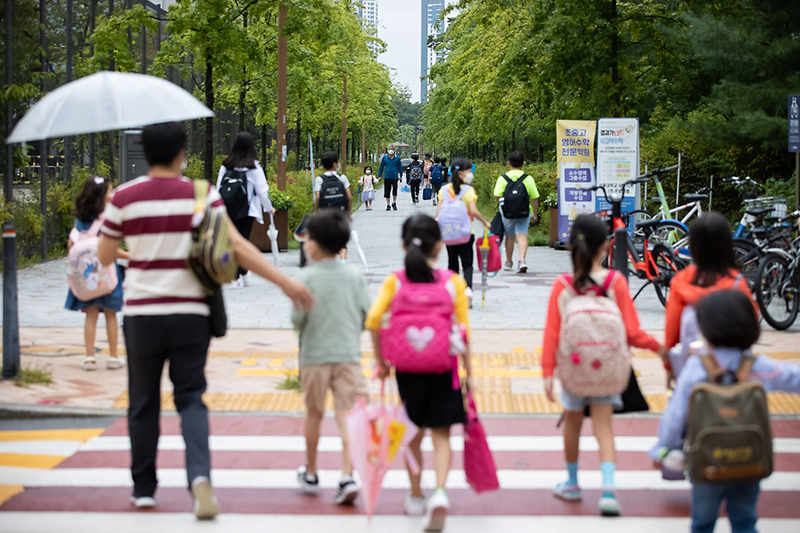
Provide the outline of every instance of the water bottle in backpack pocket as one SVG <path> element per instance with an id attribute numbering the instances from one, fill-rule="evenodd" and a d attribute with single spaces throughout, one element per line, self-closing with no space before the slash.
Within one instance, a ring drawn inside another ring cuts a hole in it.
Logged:
<path id="1" fill-rule="evenodd" d="M 462 200 L 463 196 L 471 188 L 463 184 L 458 195 L 454 195 L 450 188 L 445 188 L 445 202 L 441 205 L 437 219 L 442 235 L 442 239 L 446 245 L 457 245 L 469 242 L 472 235 L 472 225 L 466 205 Z"/>
<path id="2" fill-rule="evenodd" d="M 68 284 L 73 294 L 78 300 L 87 301 L 112 293 L 119 281 L 118 279 L 116 265 L 113 263 L 107 267 L 102 266 L 98 258 L 99 231 L 103 223 L 102 219 L 97 218 L 88 230 L 79 231 L 75 227 L 71 232 L 69 238 L 72 244 L 68 254 Z"/>
<path id="3" fill-rule="evenodd" d="M 381 329 L 381 348 L 384 358 L 400 372 L 421 373 L 442 373 L 457 368 L 457 358 L 451 354 L 451 342 L 450 337 L 453 327 L 453 316 L 455 311 L 454 296 L 455 289 L 450 282 L 453 272 L 442 270 L 434 270 L 435 281 L 431 283 L 416 283 L 409 280 L 404 271 L 396 273 L 399 286 L 392 303 L 388 326 Z"/>
<path id="4" fill-rule="evenodd" d="M 246 218 L 249 214 L 249 204 L 247 188 L 247 179 L 246 172 L 232 169 L 226 171 L 220 184 L 219 192 L 225 204 L 229 216 L 231 220 L 240 220 Z"/>
<path id="5" fill-rule="evenodd" d="M 627 334 L 622 315 L 615 301 L 606 296 L 617 273 L 610 270 L 602 287 L 596 286 L 581 292 L 574 287 L 571 276 L 563 276 L 559 278 L 572 296 L 563 306 L 556 369 L 563 388 L 572 395 L 582 397 L 600 397 L 620 394 L 627 389 L 631 373 L 630 351 L 627 342 Z"/>

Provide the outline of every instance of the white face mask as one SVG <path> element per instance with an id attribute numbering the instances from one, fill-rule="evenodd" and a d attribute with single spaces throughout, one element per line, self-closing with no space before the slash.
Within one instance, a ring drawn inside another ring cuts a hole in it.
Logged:
<path id="1" fill-rule="evenodd" d="M 469 172 L 464 178 L 464 182 L 467 184 L 471 184 L 474 178 L 474 176 L 472 172 Z"/>
<path id="2" fill-rule="evenodd" d="M 369 175 L 373 172 L 370 170 L 366 170 L 366 174 Z"/>
<path id="3" fill-rule="evenodd" d="M 394 150 L 388 150 L 388 152 L 387 152 L 389 156 L 393 156 L 395 152 Z"/>

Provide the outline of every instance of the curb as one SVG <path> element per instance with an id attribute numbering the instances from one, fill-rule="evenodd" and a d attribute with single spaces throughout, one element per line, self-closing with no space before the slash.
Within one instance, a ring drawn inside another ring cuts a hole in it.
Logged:
<path id="1" fill-rule="evenodd" d="M 78 417 L 105 417 L 114 416 L 119 417 L 127 415 L 127 409 L 99 408 L 90 408 L 63 406 L 27 404 L 19 403 L 0 403 L 0 419 L 25 418 L 44 418 L 59 417 L 63 418 Z"/>

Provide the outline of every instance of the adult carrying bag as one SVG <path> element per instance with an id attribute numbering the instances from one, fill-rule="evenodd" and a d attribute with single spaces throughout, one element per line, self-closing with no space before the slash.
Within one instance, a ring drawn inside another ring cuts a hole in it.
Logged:
<path id="1" fill-rule="evenodd" d="M 344 183 L 341 180 L 338 174 L 326 174 L 322 176 L 323 183 L 319 192 L 319 209 L 330 208 L 338 209 L 346 212 L 349 211 L 349 204 Z"/>
<path id="2" fill-rule="evenodd" d="M 103 218 L 97 218 L 87 230 L 79 231 L 74 227 L 70 233 L 69 238 L 71 245 L 68 255 L 68 284 L 73 294 L 78 300 L 87 301 L 112 293 L 119 282 L 116 266 L 114 263 L 105 267 L 101 265 L 98 256 L 99 234 L 103 222 Z"/>
<path id="3" fill-rule="evenodd" d="M 708 381 L 696 384 L 691 393 L 687 418 L 686 457 L 691 478 L 696 481 L 711 483 L 754 482 L 770 476 L 773 470 L 773 448 L 766 394 L 762 383 L 748 379 L 755 361 L 752 355 L 744 354 L 736 372 L 720 366 L 714 354 L 706 348 L 703 342 L 693 344 L 692 352 L 699 356 L 708 375 Z"/>
<path id="4" fill-rule="evenodd" d="M 231 220 L 240 220 L 246 218 L 249 213 L 249 203 L 247 189 L 247 179 L 246 172 L 231 169 L 226 171 L 221 181 L 219 191 L 220 195 L 225 203 L 226 209 Z"/>
<path id="5" fill-rule="evenodd" d="M 630 353 L 627 341 L 627 333 L 621 313 L 616 302 L 606 296 L 617 273 L 610 270 L 602 287 L 595 286 L 585 290 L 574 287 L 572 276 L 564 275 L 559 278 L 571 296 L 562 309 L 562 318 L 556 368 L 563 387 L 570 394 L 581 397 L 598 397 L 620 394 L 628 388 L 631 371 Z"/>
<path id="6" fill-rule="evenodd" d="M 194 274 L 210 295 L 217 286 L 234 281 L 237 277 L 238 267 L 233 251 L 233 247 L 226 214 L 220 210 L 211 209 L 207 201 L 209 183 L 204 180 L 196 180 L 194 184 L 195 209 L 192 219 L 192 241 L 187 259 L 187 266 Z"/>
<path id="7" fill-rule="evenodd" d="M 524 174 L 515 181 L 504 174 L 502 178 L 506 180 L 507 184 L 503 196 L 502 212 L 505 219 L 518 219 L 527 218 L 530 214 L 530 198 L 524 182 L 528 175 Z"/>
<path id="8" fill-rule="evenodd" d="M 472 235 L 472 227 L 466 205 L 462 200 L 463 196 L 471 188 L 463 184 L 458 195 L 454 195 L 450 188 L 446 188 L 445 201 L 441 206 L 437 220 L 442 234 L 442 239 L 446 245 L 457 245 L 469 242 Z"/>

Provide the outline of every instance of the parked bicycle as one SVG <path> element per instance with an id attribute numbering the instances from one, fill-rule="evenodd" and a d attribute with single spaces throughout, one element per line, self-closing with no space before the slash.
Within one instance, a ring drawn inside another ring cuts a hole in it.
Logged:
<path id="1" fill-rule="evenodd" d="M 643 231 L 643 245 L 642 256 L 638 252 L 630 235 L 626 232 L 626 241 L 623 245 L 627 247 L 629 262 L 638 278 L 648 282 L 634 295 L 634 301 L 648 285 L 653 285 L 657 295 L 662 305 L 666 305 L 671 280 L 678 271 L 684 268 L 685 264 L 676 257 L 671 246 L 665 242 L 650 243 L 654 230 L 664 221 L 658 220 L 645 220 L 636 224 L 636 229 Z M 611 213 L 611 222 L 609 226 L 609 239 L 611 243 L 611 251 L 604 265 L 613 268 L 613 251 L 616 245 L 616 229 L 626 228 L 630 213 L 623 214 L 621 208 L 627 187 L 631 185 L 648 181 L 650 177 L 646 175 L 625 182 L 621 185 L 619 193 L 609 195 L 604 186 L 600 185 L 589 188 L 594 191 L 602 190 L 606 201 L 612 206 Z"/>
<path id="2" fill-rule="evenodd" d="M 800 308 L 800 236 L 793 241 L 790 250 L 786 250 L 775 248 L 769 249 L 761 261 L 758 268 L 755 286 L 755 296 L 764 319 L 774 328 L 778 330 L 785 330 L 792 326 L 796 319 Z M 800 210 L 789 215 L 794 221 L 800 219 Z"/>

